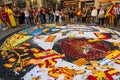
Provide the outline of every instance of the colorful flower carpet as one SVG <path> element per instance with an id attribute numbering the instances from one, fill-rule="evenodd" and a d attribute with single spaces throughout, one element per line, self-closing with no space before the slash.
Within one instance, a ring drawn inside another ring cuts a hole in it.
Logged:
<path id="1" fill-rule="evenodd" d="M 8 37 L 8 35 L 0 44 L 0 77 L 4 80 L 56 80 L 120 80 L 120 32 L 107 28 L 98 27 L 94 26 L 80 25 L 71 25 L 61 26 L 49 27 L 49 24 L 48 27 L 35 26 L 27 29 L 22 30 Z"/>

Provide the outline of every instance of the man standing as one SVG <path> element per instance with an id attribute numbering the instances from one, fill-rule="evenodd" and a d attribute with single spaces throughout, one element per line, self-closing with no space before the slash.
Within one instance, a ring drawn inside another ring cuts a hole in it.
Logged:
<path id="1" fill-rule="evenodd" d="M 113 11 L 114 9 L 114 26 L 117 27 L 117 25 L 119 18 L 119 6 L 117 5 L 115 5 Z"/>
<path id="2" fill-rule="evenodd" d="M 87 8 L 86 14 L 87 20 L 86 18 L 87 23 L 90 23 L 91 19 L 91 10 L 89 6 Z"/>

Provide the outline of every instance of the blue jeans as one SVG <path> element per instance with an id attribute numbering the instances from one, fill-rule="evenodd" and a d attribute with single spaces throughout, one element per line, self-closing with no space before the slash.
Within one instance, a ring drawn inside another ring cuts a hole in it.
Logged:
<path id="1" fill-rule="evenodd" d="M 6 27 L 6 24 L 5 23 L 1 24 L 0 22 L 0 28 L 2 29 Z"/>
<path id="2" fill-rule="evenodd" d="M 49 17 L 49 23 L 52 23 L 52 15 L 48 15 Z"/>
<path id="3" fill-rule="evenodd" d="M 26 23 L 29 24 L 30 22 L 29 21 L 29 17 L 25 17 Z"/>
<path id="4" fill-rule="evenodd" d="M 43 15 L 40 15 L 40 20 L 41 24 L 45 24 L 45 23 Z"/>
<path id="5" fill-rule="evenodd" d="M 77 17 L 77 21 L 78 23 L 82 23 L 82 17 Z"/>
<path id="6" fill-rule="evenodd" d="M 92 16 L 92 23 L 96 23 L 97 21 L 97 17 L 96 16 Z"/>

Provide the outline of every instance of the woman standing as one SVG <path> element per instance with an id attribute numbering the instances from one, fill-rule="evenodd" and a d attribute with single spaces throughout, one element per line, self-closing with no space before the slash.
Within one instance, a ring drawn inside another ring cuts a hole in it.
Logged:
<path id="1" fill-rule="evenodd" d="M 59 18 L 60 14 L 59 10 L 57 10 L 55 12 L 56 20 L 55 20 L 57 24 L 59 22 Z"/>
<path id="2" fill-rule="evenodd" d="M 37 24 L 38 18 L 38 10 L 37 12 L 36 8 L 34 8 L 33 11 L 34 23 Z"/>
<path id="3" fill-rule="evenodd" d="M 65 14 L 63 10 L 63 8 L 60 13 L 62 21 L 63 22 L 65 22 Z"/>
<path id="4" fill-rule="evenodd" d="M 93 9 L 91 13 L 92 19 L 92 23 L 95 24 L 97 20 L 97 11 L 96 7 L 93 7 Z"/>
<path id="5" fill-rule="evenodd" d="M 105 10 L 104 12 L 103 8 L 100 8 L 98 15 L 99 21 L 99 25 L 103 25 L 104 23 L 104 18 Z"/>
<path id="6" fill-rule="evenodd" d="M 26 7 L 24 12 L 25 16 L 25 22 L 26 24 L 30 24 L 30 18 L 29 20 L 30 15 L 28 9 Z"/>

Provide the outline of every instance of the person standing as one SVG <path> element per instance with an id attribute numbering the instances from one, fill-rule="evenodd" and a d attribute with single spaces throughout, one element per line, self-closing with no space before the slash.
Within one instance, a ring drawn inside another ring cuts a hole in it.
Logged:
<path id="1" fill-rule="evenodd" d="M 118 4 L 119 13 L 118 18 L 118 24 L 116 25 L 120 26 L 120 4 Z"/>
<path id="2" fill-rule="evenodd" d="M 30 24 L 29 16 L 30 16 L 29 12 L 27 8 L 26 7 L 24 12 L 25 16 L 25 22 L 26 24 Z"/>
<path id="3" fill-rule="evenodd" d="M 114 26 L 117 27 L 117 25 L 119 18 L 119 12 L 120 14 L 118 5 L 115 5 L 113 11 L 114 9 L 113 13 L 114 11 Z"/>
<path id="4" fill-rule="evenodd" d="M 48 23 L 52 23 L 52 16 L 51 9 L 49 7 L 47 11 L 48 17 Z"/>
<path id="5" fill-rule="evenodd" d="M 44 23 L 48 22 L 46 20 L 46 9 L 44 8 L 42 8 L 42 12 L 44 21 Z"/>
<path id="6" fill-rule="evenodd" d="M 18 21 L 19 24 L 18 25 L 22 24 L 21 13 L 21 8 L 18 7 L 17 11 Z"/>
<path id="7" fill-rule="evenodd" d="M 50 13 L 51 13 L 51 22 L 54 23 L 54 10 L 52 9 Z"/>
<path id="8" fill-rule="evenodd" d="M 104 12 L 103 8 L 100 8 L 98 15 L 99 21 L 99 25 L 103 25 L 104 23 L 104 18 L 105 10 Z"/>
<path id="9" fill-rule="evenodd" d="M 24 10 L 20 8 L 18 8 L 18 12 L 19 20 L 19 24 L 22 25 L 25 23 L 25 17 Z"/>
<path id="10" fill-rule="evenodd" d="M 82 23 L 82 13 L 80 7 L 77 11 L 77 21 L 78 23 Z"/>
<path id="11" fill-rule="evenodd" d="M 94 23 L 95 24 L 97 20 L 97 11 L 96 7 L 93 7 L 93 9 L 91 13 L 92 19 L 92 23 Z"/>
<path id="12" fill-rule="evenodd" d="M 33 11 L 34 23 L 37 24 L 38 18 L 38 12 L 35 7 L 34 9 L 33 7 Z"/>
<path id="13" fill-rule="evenodd" d="M 64 21 L 65 23 L 65 14 L 63 8 L 60 12 L 61 18 L 63 23 Z"/>
<path id="14" fill-rule="evenodd" d="M 15 7 L 14 6 L 13 11 L 14 15 L 17 25 L 21 24 L 19 22 L 19 20 L 18 9 Z"/>
<path id="15" fill-rule="evenodd" d="M 74 21 L 74 15 L 75 15 L 73 10 L 72 9 L 69 13 L 69 17 L 70 23 L 72 23 L 73 25 Z"/>
<path id="16" fill-rule="evenodd" d="M 82 15 L 83 13 L 82 18 L 82 22 L 85 23 L 86 21 L 86 9 L 85 6 L 82 10 Z"/>
<path id="17" fill-rule="evenodd" d="M 34 25 L 34 18 L 33 13 L 33 9 L 29 9 L 29 14 L 30 24 L 33 25 Z"/>
<path id="18" fill-rule="evenodd" d="M 59 10 L 56 10 L 55 13 L 56 21 L 55 19 L 56 23 L 59 23 L 59 18 L 60 14 Z"/>
<path id="19" fill-rule="evenodd" d="M 38 12 L 39 19 L 41 24 L 45 24 L 44 16 L 43 11 L 43 9 L 41 7 Z"/>
<path id="20" fill-rule="evenodd" d="M 89 22 L 90 24 L 91 18 L 91 11 L 90 7 L 87 7 L 86 14 L 87 20 L 86 18 L 88 24 Z"/>

